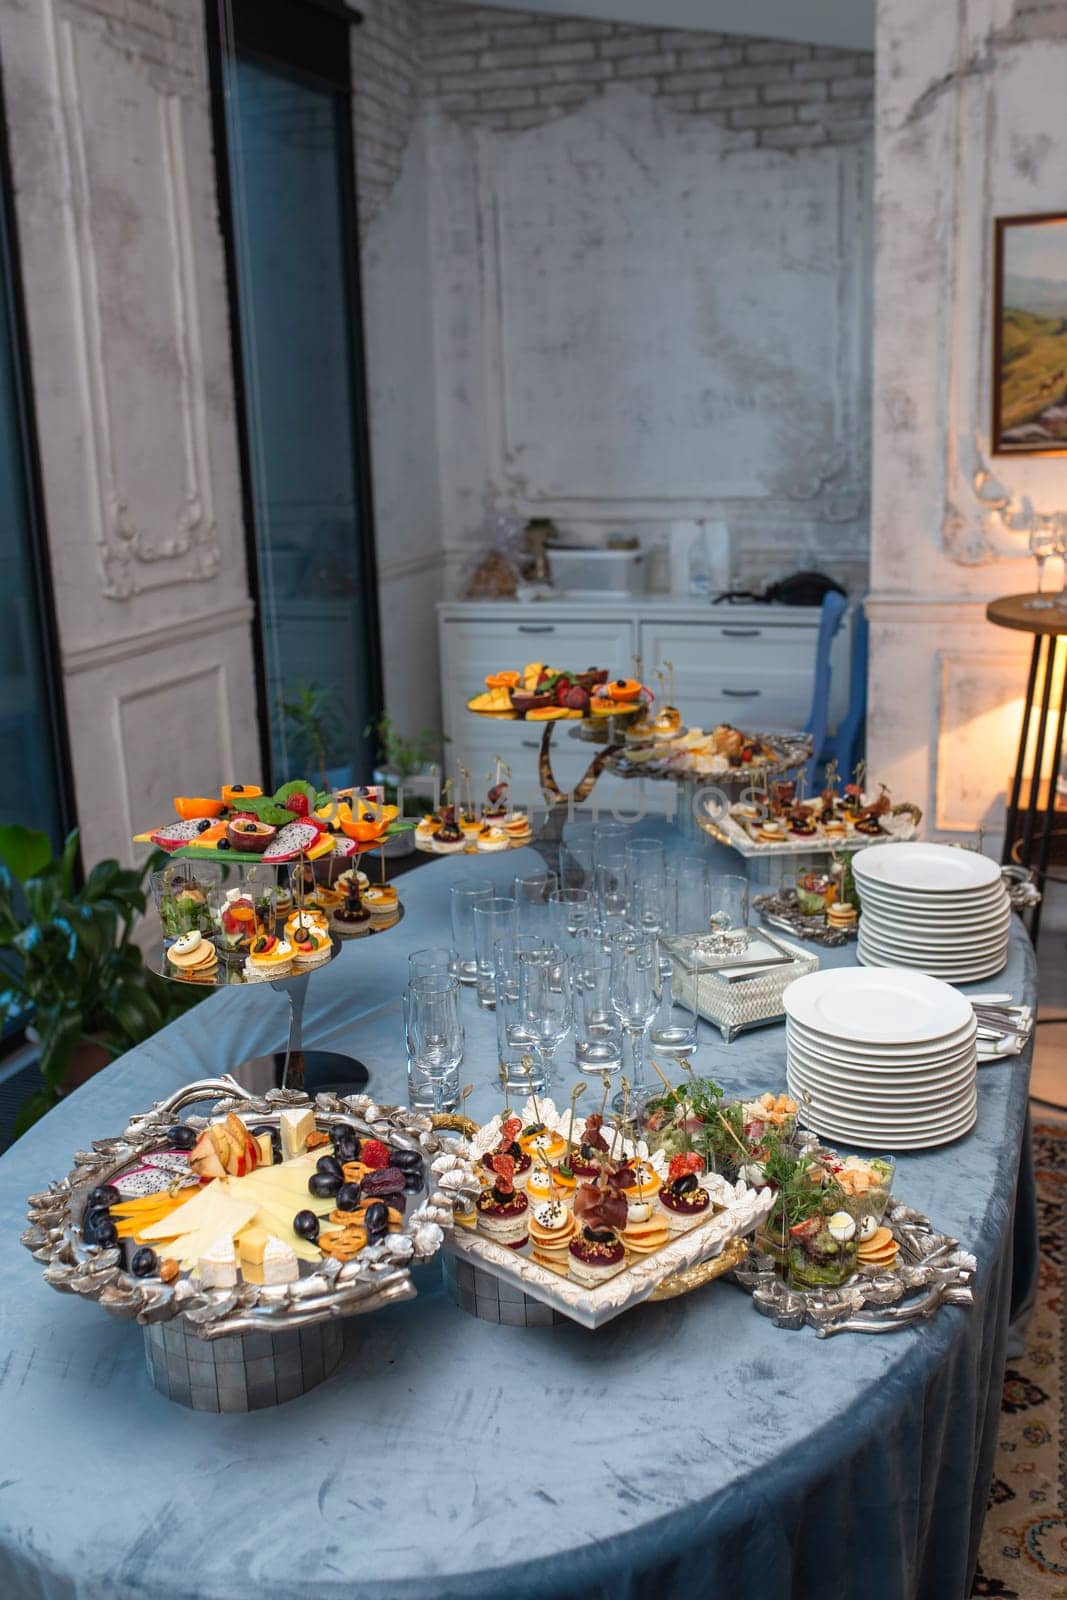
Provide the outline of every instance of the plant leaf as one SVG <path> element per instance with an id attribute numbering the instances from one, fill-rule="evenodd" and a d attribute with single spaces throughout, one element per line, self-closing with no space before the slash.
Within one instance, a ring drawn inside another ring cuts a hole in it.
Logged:
<path id="1" fill-rule="evenodd" d="M 22 1104 L 17 1114 L 14 1125 L 14 1136 L 17 1140 L 32 1126 L 52 1109 L 58 1101 L 58 1094 L 47 1086 L 34 1091 Z"/>
<path id="2" fill-rule="evenodd" d="M 83 1036 L 83 1024 L 81 1012 L 77 1010 L 65 1010 L 57 1012 L 38 1012 L 37 1026 L 41 1036 L 40 1071 L 47 1085 L 56 1091 L 60 1089 L 69 1069 L 74 1050 Z"/>
<path id="3" fill-rule="evenodd" d="M 0 856 L 18 881 L 22 883 L 42 872 L 52 859 L 52 846 L 46 834 L 27 828 L 20 824 L 0 824 Z"/>

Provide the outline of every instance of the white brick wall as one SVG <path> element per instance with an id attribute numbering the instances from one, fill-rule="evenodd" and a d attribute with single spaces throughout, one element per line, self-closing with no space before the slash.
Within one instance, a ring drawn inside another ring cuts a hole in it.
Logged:
<path id="1" fill-rule="evenodd" d="M 599 94 L 607 82 L 627 82 L 669 102 L 676 110 L 707 118 L 746 135 L 743 144 L 785 149 L 866 139 L 873 125 L 873 56 L 800 44 L 580 20 L 561 21 L 546 15 L 442 4 L 440 0 L 394 0 L 395 6 L 419 5 L 421 21 L 420 88 L 443 110 L 461 120 L 501 128 L 533 126 Z"/>
<path id="2" fill-rule="evenodd" d="M 363 235 L 397 180 L 417 106 L 419 89 L 419 13 L 417 0 L 359 0 L 364 23 L 352 31 L 352 65 L 355 94 L 354 120 L 360 229 Z M 453 63 L 446 69 L 453 72 L 464 59 L 462 50 L 448 51 L 442 40 L 442 59 Z"/>

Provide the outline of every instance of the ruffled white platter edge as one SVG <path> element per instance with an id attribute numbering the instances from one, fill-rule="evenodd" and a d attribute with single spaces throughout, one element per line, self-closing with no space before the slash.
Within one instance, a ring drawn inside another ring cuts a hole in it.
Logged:
<path id="1" fill-rule="evenodd" d="M 718 1174 L 706 1174 L 701 1180 L 721 1210 L 675 1238 L 651 1258 L 623 1268 L 594 1289 L 584 1287 L 479 1234 L 455 1226 L 447 1236 L 445 1248 L 465 1258 L 589 1329 L 596 1329 L 649 1298 L 668 1277 L 718 1256 L 729 1241 L 754 1234 L 773 1207 L 774 1192 L 753 1189 L 742 1181 L 732 1184 Z M 570 1109 L 561 1115 L 551 1100 L 538 1098 L 536 1112 L 532 1100 L 515 1113 L 527 1125 L 537 1119 L 567 1138 L 570 1126 Z M 474 1165 L 500 1139 L 501 1114 L 483 1125 L 464 1149 Z M 647 1145 L 619 1139 L 619 1149 L 649 1160 Z M 576 1135 L 584 1118 L 576 1118 Z"/>

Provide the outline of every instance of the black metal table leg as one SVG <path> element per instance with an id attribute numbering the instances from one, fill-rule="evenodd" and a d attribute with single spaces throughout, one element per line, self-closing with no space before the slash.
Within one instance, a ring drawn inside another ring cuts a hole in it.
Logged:
<path id="1" fill-rule="evenodd" d="M 1035 948 L 1038 940 L 1055 812 L 1056 786 L 1067 718 L 1067 683 L 1061 683 L 1060 702 L 1056 719 L 1056 730 L 1049 769 L 1043 827 L 1041 833 L 1036 873 L 1037 886 L 1042 892 L 1042 899 L 1032 909 L 1030 919 L 1030 936 Z M 1047 673 L 1050 683 L 1055 674 L 1058 638 L 1054 636 L 1049 638 Z"/>
<path id="2" fill-rule="evenodd" d="M 1042 635 L 1036 634 L 1033 641 L 1029 674 L 1022 718 L 1019 745 L 1009 804 L 1006 816 L 1002 863 L 1010 863 L 1015 840 L 1020 798 L 1028 739 L 1030 716 L 1032 711 L 1042 644 Z"/>

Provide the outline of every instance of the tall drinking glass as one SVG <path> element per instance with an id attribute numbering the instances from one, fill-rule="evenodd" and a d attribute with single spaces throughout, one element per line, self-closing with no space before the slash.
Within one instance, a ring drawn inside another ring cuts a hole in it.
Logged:
<path id="1" fill-rule="evenodd" d="M 709 926 L 713 931 L 722 932 L 732 928 L 747 928 L 749 919 L 749 887 L 747 879 L 738 875 L 715 875 L 710 879 L 709 896 Z"/>
<path id="2" fill-rule="evenodd" d="M 602 952 L 586 950 L 570 956 L 571 971 L 576 1065 L 582 1073 L 618 1072 L 622 1064 L 622 1035 L 620 1022 L 612 998 L 612 963 Z"/>
<path id="3" fill-rule="evenodd" d="M 626 844 L 632 836 L 633 831 L 630 824 L 612 820 L 597 821 L 593 827 L 593 863 L 594 869 L 600 866 L 608 857 L 624 854 Z"/>
<path id="4" fill-rule="evenodd" d="M 495 952 L 494 993 L 496 1013 L 498 1066 L 508 1092 L 541 1094 L 546 1088 L 542 1063 L 535 1050 L 534 1034 L 522 1007 L 522 994 L 519 975 L 521 962 L 530 959 L 550 960 L 559 953 L 535 935 L 520 933 L 497 942 Z"/>
<path id="5" fill-rule="evenodd" d="M 598 912 L 602 925 L 608 927 L 624 923 L 629 909 L 628 880 L 624 849 L 616 848 L 612 850 L 605 849 L 598 860 L 595 875 L 595 884 Z"/>
<path id="6" fill-rule="evenodd" d="M 622 1027 L 629 1037 L 631 1048 L 631 1085 L 636 1097 L 644 1088 L 644 1048 L 646 1035 L 657 1009 L 659 985 L 659 967 L 656 937 L 633 934 L 630 938 L 620 937 L 613 943 L 611 984 L 613 1005 Z M 623 1109 L 622 1096 L 617 1096 L 612 1103 L 618 1111 Z"/>
<path id="7" fill-rule="evenodd" d="M 689 1055 L 696 1050 L 698 1043 L 698 1019 L 696 1007 L 696 984 L 684 985 L 676 992 L 674 985 L 674 973 L 672 963 L 668 960 L 661 967 L 661 983 L 658 1006 L 648 1029 L 648 1041 L 652 1050 L 678 1056 Z"/>
<path id="8" fill-rule="evenodd" d="M 552 936 L 555 942 L 565 947 L 570 944 L 580 931 L 589 925 L 594 913 L 594 906 L 592 892 L 585 888 L 565 888 L 554 891 L 549 898 L 549 909 L 553 925 Z"/>
<path id="9" fill-rule="evenodd" d="M 561 880 L 564 886 L 591 888 L 594 872 L 594 826 L 593 822 L 572 820 L 564 824 L 561 837 L 564 848 L 561 854 Z"/>
<path id="10" fill-rule="evenodd" d="M 463 1056 L 464 1032 L 459 1012 L 459 983 L 455 977 L 434 976 L 412 978 L 405 991 L 403 1011 L 408 1062 L 408 1080 L 410 1103 L 413 1107 L 438 1112 L 454 1108 L 458 1101 L 459 1086 L 458 1069 Z"/>
<path id="11" fill-rule="evenodd" d="M 475 984 L 477 976 L 477 966 L 474 945 L 474 933 L 473 910 L 475 905 L 492 897 L 494 893 L 494 886 L 489 879 L 470 879 L 452 886 L 450 892 L 450 910 L 452 942 L 457 954 L 456 976 L 462 984 Z"/>
<path id="12" fill-rule="evenodd" d="M 710 912 L 709 881 L 706 861 L 700 856 L 673 857 L 668 866 L 668 911 L 669 931 L 678 934 L 696 934 L 708 931 Z"/>
<path id="13" fill-rule="evenodd" d="M 666 867 L 666 857 L 663 843 L 657 839 L 639 837 L 632 838 L 626 843 L 624 852 L 629 876 L 632 882 L 644 877 L 663 877 Z"/>
<path id="14" fill-rule="evenodd" d="M 668 895 L 668 882 L 665 875 L 639 875 L 631 882 L 629 902 L 629 922 L 634 929 L 645 934 L 656 935 L 669 930 Z"/>
<path id="15" fill-rule="evenodd" d="M 458 956 L 454 948 L 449 946 L 425 947 L 409 953 L 409 980 L 425 977 L 445 978 L 457 975 Z"/>
<path id="16" fill-rule="evenodd" d="M 550 896 L 560 887 L 556 873 L 542 871 L 538 873 L 515 875 L 513 882 L 512 893 L 518 904 L 520 923 L 524 931 L 542 935 L 547 939 L 552 938 L 553 922 L 549 908 Z"/>
<path id="17" fill-rule="evenodd" d="M 518 932 L 518 902 L 512 896 L 490 896 L 475 903 L 473 910 L 475 955 L 477 966 L 476 982 L 478 1003 L 483 1009 L 492 1010 L 495 1006 L 494 978 L 496 966 L 496 947 L 498 942 L 512 939 Z"/>

